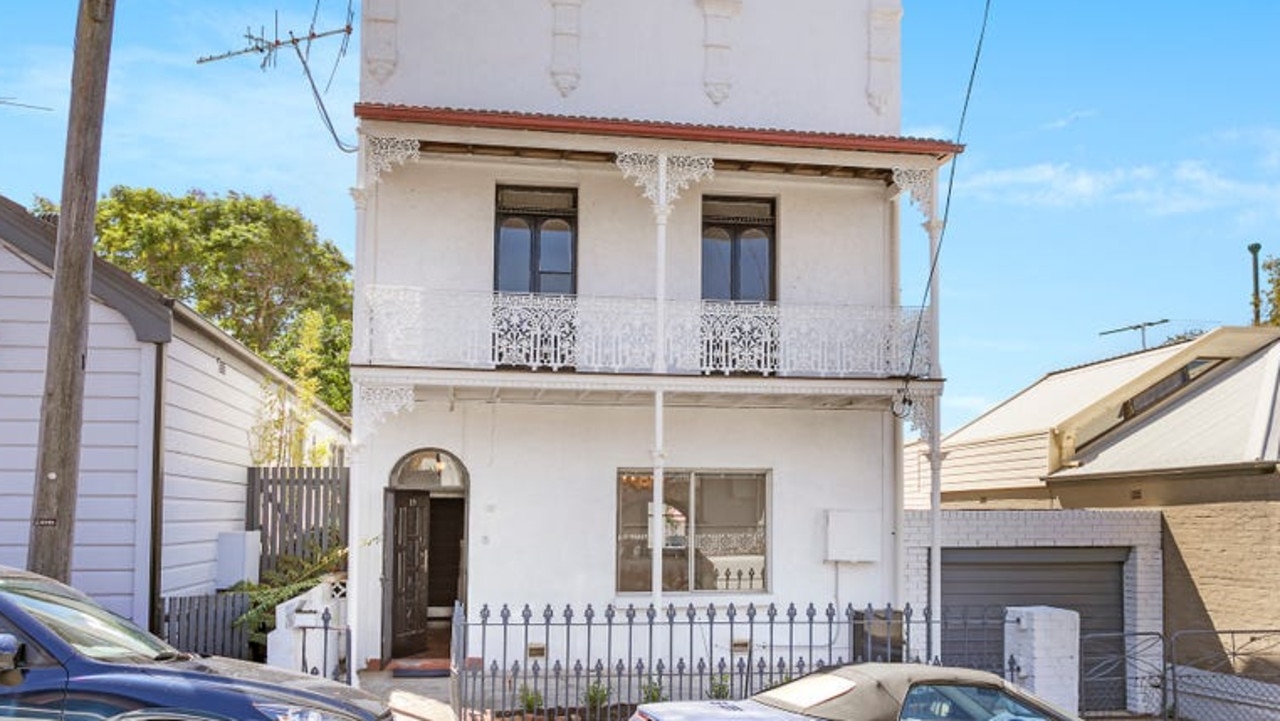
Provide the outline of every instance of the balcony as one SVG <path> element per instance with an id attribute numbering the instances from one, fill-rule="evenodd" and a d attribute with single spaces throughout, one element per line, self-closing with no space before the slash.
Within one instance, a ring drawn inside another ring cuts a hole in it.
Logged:
<path id="1" fill-rule="evenodd" d="M 436 291 L 418 287 L 380 285 L 367 288 L 369 362 L 373 364 L 438 368 L 543 370 L 625 374 L 654 374 L 657 307 L 654 299 Z M 694 300 L 666 302 L 666 373 L 680 375 L 753 375 L 816 378 L 886 378 L 907 375 L 930 376 L 930 331 L 927 314 L 917 308 L 843 306 Z"/>

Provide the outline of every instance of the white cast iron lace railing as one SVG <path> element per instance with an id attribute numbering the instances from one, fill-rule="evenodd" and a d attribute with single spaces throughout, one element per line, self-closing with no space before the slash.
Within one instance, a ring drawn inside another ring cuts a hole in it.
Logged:
<path id="1" fill-rule="evenodd" d="M 437 291 L 407 286 L 373 286 L 367 290 L 371 360 L 379 364 L 453 368 L 572 369 L 581 372 L 652 373 L 656 320 L 653 299 L 608 297 Z M 930 353 L 927 320 L 917 308 L 877 307 L 693 300 L 667 302 L 667 366 L 673 374 L 747 374 L 807 377 L 896 377 L 908 374 L 928 378 Z"/>

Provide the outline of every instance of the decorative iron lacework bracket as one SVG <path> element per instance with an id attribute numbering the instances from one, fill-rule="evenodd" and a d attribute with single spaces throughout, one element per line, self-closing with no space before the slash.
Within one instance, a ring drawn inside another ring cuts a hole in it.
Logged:
<path id="1" fill-rule="evenodd" d="M 935 192 L 936 171 L 931 169 L 913 168 L 893 168 L 893 183 L 908 192 L 913 203 L 926 219 L 922 225 L 932 238 L 936 240 L 942 228 L 942 222 L 936 215 Z"/>
<path id="2" fill-rule="evenodd" d="M 669 155 L 665 153 L 652 153 L 625 151 L 617 154 L 616 164 L 626 178 L 632 178 L 637 186 L 643 188 L 643 195 L 652 202 L 655 214 L 663 221 L 669 215 L 673 202 L 679 198 L 679 193 L 693 183 L 713 176 L 713 162 L 710 157 L 698 156 Z"/>
<path id="3" fill-rule="evenodd" d="M 933 410 L 933 394 L 922 395 L 906 388 L 896 392 L 893 401 L 893 412 L 898 417 L 908 421 L 911 428 L 919 433 L 921 438 L 932 446 L 933 440 L 933 430 L 935 422 Z"/>
<path id="4" fill-rule="evenodd" d="M 370 135 L 364 134 L 366 168 L 370 175 L 370 181 L 376 184 L 382 172 L 389 172 L 397 165 L 402 165 L 410 159 L 417 160 L 419 156 L 419 140 L 415 138 Z"/>
<path id="5" fill-rule="evenodd" d="M 358 406 L 358 414 L 362 419 L 365 432 L 371 432 L 388 418 L 413 407 L 414 401 L 414 388 L 410 385 L 360 384 L 356 388 L 355 400 Z"/>
<path id="6" fill-rule="evenodd" d="M 577 88 L 580 78 L 580 55 L 579 51 L 580 29 L 580 11 L 583 0 L 549 0 L 553 11 L 552 34 L 552 52 L 550 73 L 553 83 L 562 96 L 566 97 Z"/>

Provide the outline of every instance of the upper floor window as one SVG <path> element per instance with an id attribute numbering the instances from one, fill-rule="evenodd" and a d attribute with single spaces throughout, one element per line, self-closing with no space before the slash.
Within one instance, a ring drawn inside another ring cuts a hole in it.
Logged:
<path id="1" fill-rule="evenodd" d="M 515 293 L 574 294 L 576 290 L 576 191 L 572 189 L 501 186 L 497 190 L 497 205 L 495 241 L 495 290 Z"/>
<path id="2" fill-rule="evenodd" d="M 703 227 L 702 234 L 702 296 L 704 300 L 770 301 L 775 299 L 774 286 L 775 205 L 772 199 L 706 196 L 702 202 Z"/>

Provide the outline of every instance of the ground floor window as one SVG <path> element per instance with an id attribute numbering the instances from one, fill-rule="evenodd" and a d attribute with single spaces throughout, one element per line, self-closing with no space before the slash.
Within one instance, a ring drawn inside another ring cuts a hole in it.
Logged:
<path id="1" fill-rule="evenodd" d="M 662 583 L 664 592 L 715 591 L 767 591 L 766 575 L 767 541 L 767 473 L 759 471 L 708 471 L 667 469 L 664 474 L 663 515 Z M 653 474 L 651 469 L 620 469 L 617 475 L 618 499 L 617 534 L 617 587 L 619 592 L 651 592 L 653 546 L 648 529 L 653 500 Z"/>

